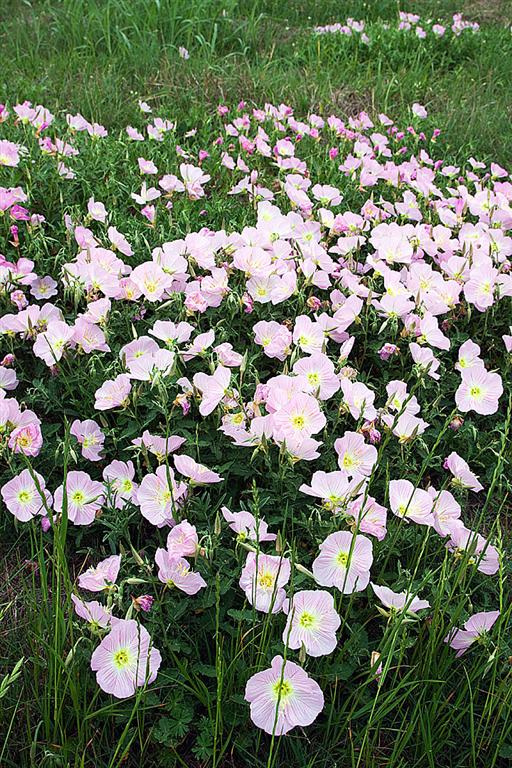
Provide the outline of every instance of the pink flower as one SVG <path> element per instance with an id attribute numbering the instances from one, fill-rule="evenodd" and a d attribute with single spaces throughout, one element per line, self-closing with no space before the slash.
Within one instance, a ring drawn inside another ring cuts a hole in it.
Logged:
<path id="1" fill-rule="evenodd" d="M 91 197 L 88 202 L 88 212 L 92 219 L 102 222 L 105 222 L 107 216 L 107 212 L 103 203 L 98 201 L 95 201 L 94 197 Z"/>
<path id="2" fill-rule="evenodd" d="M 140 173 L 143 174 L 154 175 L 158 173 L 158 169 L 152 161 L 139 157 L 138 160 L 138 164 Z"/>
<path id="3" fill-rule="evenodd" d="M 337 644 L 336 631 L 339 627 L 341 622 L 340 618 L 334 607 L 334 600 L 331 594 L 322 590 L 306 590 L 295 593 L 291 599 L 286 599 L 283 604 L 283 610 L 288 618 L 283 634 L 283 642 L 291 649 L 299 649 L 303 647 L 308 655 L 315 657 L 331 654 L 335 649 Z"/>
<path id="4" fill-rule="evenodd" d="M 229 387 L 231 376 L 231 371 L 219 363 L 213 375 L 210 376 L 204 373 L 196 373 L 193 378 L 193 384 L 203 395 L 199 410 L 202 416 L 206 416 L 210 414 L 224 398 Z"/>
<path id="5" fill-rule="evenodd" d="M 326 400 L 333 396 L 338 390 L 340 386 L 338 378 L 335 373 L 334 363 L 324 354 L 317 352 L 299 360 L 294 365 L 293 372 L 301 377 L 301 379 L 304 383 L 303 388 L 304 393 L 309 393 L 317 397 L 321 400 Z"/>
<path id="6" fill-rule="evenodd" d="M 326 424 L 326 419 L 314 397 L 306 394 L 297 394 L 292 397 L 289 402 L 277 411 L 273 416 L 274 430 L 274 437 L 281 442 L 286 442 L 288 438 L 308 438 L 322 430 Z"/>
<path id="7" fill-rule="evenodd" d="M 164 462 L 165 457 L 176 451 L 186 442 L 185 438 L 180 437 L 175 435 L 171 435 L 167 437 L 162 437 L 150 434 L 148 430 L 145 430 L 141 437 L 132 440 L 132 444 L 136 446 L 144 446 L 151 453 L 156 456 L 160 463 Z"/>
<path id="8" fill-rule="evenodd" d="M 249 552 L 240 578 L 239 585 L 244 592 L 248 602 L 258 610 L 267 613 L 276 613 L 281 610 L 286 594 L 283 588 L 288 582 L 291 570 L 290 561 L 286 558 L 259 553 Z"/>
<path id="9" fill-rule="evenodd" d="M 338 456 L 338 463 L 342 471 L 346 473 L 348 477 L 353 477 L 359 475 L 366 476 L 370 476 L 377 461 L 377 449 L 373 446 L 367 444 L 361 434 L 354 432 L 346 432 L 342 438 L 338 438 L 333 445 Z"/>
<path id="10" fill-rule="evenodd" d="M 313 563 L 312 570 L 318 584 L 329 587 L 335 585 L 342 593 L 347 594 L 364 590 L 368 585 L 370 577 L 370 569 L 373 561 L 372 542 L 363 535 L 356 535 L 346 531 L 331 533 L 320 545 L 320 553 Z"/>
<path id="11" fill-rule="evenodd" d="M 433 501 L 430 495 L 424 490 L 417 488 L 415 489 L 412 483 L 407 480 L 392 480 L 389 484 L 389 502 L 391 510 L 396 516 L 410 520 L 423 525 L 433 525 L 433 520 L 432 511 Z"/>
<path id="12" fill-rule="evenodd" d="M 84 573 L 79 576 L 78 583 L 81 588 L 93 592 L 99 592 L 111 589 L 115 583 L 120 569 L 121 555 L 113 555 L 98 563 L 96 567 L 91 567 Z"/>
<path id="13" fill-rule="evenodd" d="M 421 119 L 425 119 L 426 118 L 428 113 L 424 106 L 418 103 L 413 103 L 412 107 L 412 111 L 415 116 Z"/>
<path id="14" fill-rule="evenodd" d="M 67 498 L 67 511 L 68 519 L 76 525 L 89 525 L 94 521 L 104 502 L 104 493 L 103 484 L 92 480 L 86 472 L 72 470 L 68 472 L 66 480 Z M 63 484 L 56 489 L 54 496 L 54 508 L 57 513 L 63 513 L 64 500 L 63 495 Z"/>
<path id="15" fill-rule="evenodd" d="M 92 629 L 106 628 L 111 623 L 112 617 L 111 613 L 103 605 L 97 601 L 85 602 L 72 593 L 71 598 L 73 603 L 75 612 L 78 616 L 88 622 Z"/>
<path id="16" fill-rule="evenodd" d="M 462 526 L 452 528 L 450 532 L 450 539 L 446 545 L 449 550 L 459 556 L 465 556 L 469 553 L 468 563 L 476 566 L 478 570 L 486 575 L 494 575 L 499 569 L 499 554 L 496 548 L 488 543 L 484 537 L 477 533 Z"/>
<path id="17" fill-rule="evenodd" d="M 186 494 L 186 487 L 184 483 L 176 483 L 173 469 L 166 466 L 159 466 L 154 474 L 149 474 L 144 477 L 137 491 L 137 502 L 140 506 L 141 514 L 154 525 L 158 527 L 165 525 L 170 525 L 174 522 L 173 513 L 183 500 Z"/>
<path id="18" fill-rule="evenodd" d="M 263 347 L 264 353 L 269 357 L 278 359 L 284 361 L 289 353 L 292 340 L 292 335 L 286 326 L 280 324 L 275 321 L 260 321 L 254 325 L 253 329 L 255 336 L 255 343 Z"/>
<path id="19" fill-rule="evenodd" d="M 200 574 L 190 571 L 190 565 L 187 560 L 181 557 L 173 555 L 167 550 L 162 548 L 158 548 L 155 555 L 155 561 L 159 569 L 158 574 L 159 580 L 170 587 L 175 586 L 182 591 L 189 595 L 194 595 L 201 589 L 208 586 Z"/>
<path id="20" fill-rule="evenodd" d="M 28 468 L 24 470 L 2 486 L 1 491 L 2 498 L 7 509 L 21 522 L 26 522 L 38 515 L 45 515 L 52 502 L 52 497 L 45 487 L 45 480 L 38 472 L 32 471 L 37 482 L 37 486 Z"/>
<path id="21" fill-rule="evenodd" d="M 75 330 L 69 326 L 65 322 L 58 320 L 51 320 L 48 324 L 47 328 L 44 332 L 39 333 L 33 347 L 34 354 L 45 362 L 48 367 L 54 366 L 61 359 L 66 347 L 72 339 Z"/>
<path id="22" fill-rule="evenodd" d="M 376 502 L 373 497 L 362 494 L 348 506 L 347 513 L 353 517 L 354 523 L 360 531 L 376 537 L 380 541 L 385 538 L 387 530 L 387 512 L 386 508 Z"/>
<path id="23" fill-rule="evenodd" d="M 0 140 L 0 166 L 16 167 L 19 163 L 20 158 L 19 153 L 19 146 L 7 140 Z"/>
<path id="24" fill-rule="evenodd" d="M 483 486 L 479 481 L 477 476 L 471 471 L 466 461 L 455 452 L 452 452 L 444 461 L 443 465 L 445 469 L 448 469 L 454 477 L 453 483 L 459 485 L 463 488 L 466 488 L 475 492 L 483 491 Z"/>
<path id="25" fill-rule="evenodd" d="M 198 537 L 196 527 L 184 520 L 170 530 L 167 539 L 167 551 L 171 556 L 178 557 L 195 556 L 199 546 Z"/>
<path id="26" fill-rule="evenodd" d="M 387 587 L 377 585 L 371 582 L 372 589 L 383 605 L 395 611 L 401 611 L 405 609 L 407 613 L 415 614 L 420 610 L 430 607 L 429 602 L 418 598 L 407 591 L 397 593 Z"/>
<path id="27" fill-rule="evenodd" d="M 340 383 L 343 394 L 343 401 L 353 418 L 357 420 L 362 417 L 372 422 L 377 416 L 377 412 L 374 406 L 375 393 L 367 387 L 364 383 L 358 382 L 353 382 L 346 378 L 342 378 Z"/>
<path id="28" fill-rule="evenodd" d="M 476 642 L 479 642 L 489 632 L 500 615 L 500 611 L 491 611 L 487 612 L 480 612 L 472 615 L 464 624 L 464 629 L 455 629 L 450 632 L 445 639 L 445 642 L 449 643 L 451 648 L 457 650 L 456 657 L 463 655 L 468 648 Z"/>
<path id="29" fill-rule="evenodd" d="M 132 461 L 125 462 L 117 460 L 113 460 L 103 471 L 103 477 L 106 483 L 109 483 L 114 497 L 115 508 L 123 508 L 127 501 L 136 501 L 137 486 L 133 481 L 135 473 L 134 465 Z"/>
<path id="30" fill-rule="evenodd" d="M 137 266 L 130 274 L 130 279 L 141 292 L 147 300 L 153 302 L 160 301 L 164 295 L 167 289 L 171 287 L 173 282 L 173 277 L 165 272 L 158 264 L 153 261 L 148 261 Z"/>
<path id="31" fill-rule="evenodd" d="M 211 179 L 210 175 L 204 174 L 201 169 L 190 164 L 182 163 L 180 166 L 180 173 L 182 177 L 186 192 L 191 200 L 197 200 L 204 196 L 203 185 Z"/>
<path id="32" fill-rule="evenodd" d="M 331 511 L 336 512 L 340 511 L 356 493 L 360 492 L 365 483 L 364 478 L 357 477 L 349 483 L 348 476 L 345 472 L 338 471 L 332 472 L 326 472 L 319 470 L 314 473 L 311 480 L 311 485 L 302 484 L 299 489 L 301 492 L 321 499 L 325 507 Z"/>
<path id="33" fill-rule="evenodd" d="M 152 644 L 151 637 L 145 628 L 134 620 L 119 620 L 93 653 L 91 659 L 91 668 L 96 674 L 96 680 L 101 689 L 117 698 L 122 699 L 133 695 L 138 687 L 146 686 L 155 680 L 161 663 L 161 654 Z"/>
<path id="34" fill-rule="evenodd" d="M 268 525 L 261 517 L 257 520 L 250 512 L 243 510 L 237 513 L 232 512 L 224 505 L 221 509 L 224 519 L 230 524 L 229 527 L 236 533 L 241 540 L 248 539 L 252 541 L 275 541 L 278 535 L 268 533 Z"/>
<path id="35" fill-rule="evenodd" d="M 497 412 L 499 399 L 503 393 L 502 379 L 498 373 L 487 372 L 483 366 L 474 366 L 463 370 L 461 383 L 455 394 L 455 401 L 459 410 L 464 413 L 472 410 L 483 415 L 490 415 Z"/>
<path id="36" fill-rule="evenodd" d="M 433 527 L 440 536 L 444 537 L 450 534 L 454 527 L 459 527 L 464 525 L 460 519 L 461 513 L 461 508 L 451 493 L 446 490 L 442 490 L 438 493 L 432 486 L 427 490 L 433 501 Z"/>
<path id="37" fill-rule="evenodd" d="M 102 459 L 102 453 L 105 437 L 99 425 L 93 420 L 88 419 L 83 421 L 76 420 L 71 424 L 70 432 L 78 441 L 81 446 L 82 456 L 91 461 L 98 461 Z"/>
<path id="38" fill-rule="evenodd" d="M 275 656 L 269 669 L 256 673 L 247 682 L 244 699 L 250 703 L 251 718 L 254 724 L 269 734 L 283 735 L 295 727 L 310 725 L 324 708 L 324 697 L 319 685 L 298 665 L 290 661 L 285 662 L 281 656 Z"/>
<path id="39" fill-rule="evenodd" d="M 95 409 L 103 411 L 125 405 L 132 387 L 130 377 L 126 374 L 120 374 L 115 379 L 105 381 L 101 387 L 95 391 Z"/>
<path id="40" fill-rule="evenodd" d="M 198 463 L 190 457 L 186 455 L 176 455 L 174 458 L 175 467 L 179 473 L 191 479 L 193 485 L 202 485 L 220 482 L 224 479 L 217 474 L 217 473 L 211 470 L 204 465 Z"/>
<path id="41" fill-rule="evenodd" d="M 22 453 L 28 456 L 37 456 L 42 448 L 43 440 L 40 426 L 38 422 L 32 422 L 25 425 L 20 426 L 14 429 L 10 434 L 8 446 L 14 453 Z"/>
<path id="42" fill-rule="evenodd" d="M 481 350 L 479 346 L 469 339 L 460 346 L 458 353 L 458 361 L 455 365 L 455 369 L 462 373 L 465 370 L 475 366 L 483 366 L 483 362 L 480 357 Z"/>

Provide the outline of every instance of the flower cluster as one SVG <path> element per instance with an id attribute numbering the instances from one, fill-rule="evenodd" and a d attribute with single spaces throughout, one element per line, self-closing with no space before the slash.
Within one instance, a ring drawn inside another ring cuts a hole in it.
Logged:
<path id="1" fill-rule="evenodd" d="M 510 377 L 512 270 L 512 182 L 507 169 L 470 158 L 463 167 L 436 157 L 438 129 L 420 131 L 414 125 L 429 125 L 427 109 L 412 105 L 413 125 L 403 129 L 384 113 L 372 118 L 364 112 L 343 122 L 337 115 L 297 117 L 288 105 L 217 110 L 206 146 L 195 129 L 184 132 L 168 117 L 149 118 L 150 107 L 140 102 L 144 123 L 111 137 L 103 126 L 69 113 L 62 123 L 46 109 L 26 102 L 2 111 L 0 222 L 5 255 L 0 255 L 0 338 L 7 351 L 0 364 L 0 450 L 7 470 L 0 493 L 5 507 L 19 523 L 40 522 L 48 538 L 65 523 L 96 546 L 102 525 L 118 533 L 109 556 L 80 574 L 77 586 L 102 598 L 91 602 L 73 594 L 74 609 L 96 638 L 90 664 L 101 690 L 122 699 L 153 682 L 166 658 L 164 642 L 139 621 L 141 611 L 148 621 L 170 601 L 199 601 L 225 583 L 232 602 L 275 629 L 282 653 L 248 679 L 245 694 L 255 725 L 276 736 L 313 722 L 325 706 L 319 683 L 290 657 L 297 651 L 300 665 L 337 652 L 351 606 L 396 625 L 419 622 L 434 604 L 436 575 L 463 571 L 480 586 L 503 569 L 503 550 L 496 526 L 483 520 L 495 485 L 496 433 L 503 423 Z M 500 612 L 476 613 L 460 628 L 452 623 L 449 602 L 442 608 L 446 642 L 460 654 L 490 631 Z M 71 205 L 40 213 L 28 175 L 37 171 L 63 191 L 83 189 Z M 125 160 L 119 185 L 96 181 L 97 158 L 112 148 Z M 364 35 L 365 24 L 349 20 L 346 27 L 317 30 Z M 478 430 L 485 431 L 493 445 L 480 457 L 475 441 Z M 262 488 L 275 500 L 265 520 L 261 513 Z M 401 16 L 400 28 L 419 30 L 419 17 Z M 452 33 L 476 29 L 455 16 Z M 416 553 L 405 569 L 400 562 L 401 549 Z M 125 597 L 136 584 L 153 593 Z M 64 472 L 54 457 L 65 455 Z"/>

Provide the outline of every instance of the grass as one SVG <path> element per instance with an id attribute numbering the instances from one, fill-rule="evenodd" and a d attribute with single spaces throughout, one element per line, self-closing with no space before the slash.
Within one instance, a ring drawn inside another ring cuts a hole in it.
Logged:
<path id="1" fill-rule="evenodd" d="M 457 624 L 478 588 L 463 566 L 451 573 L 441 545 L 410 534 L 389 554 L 399 565 L 402 581 L 435 590 L 431 613 L 435 631 L 411 633 L 403 621 L 384 624 L 377 644 L 385 662 L 380 686 L 364 666 L 373 631 L 364 621 L 344 627 L 344 645 L 336 664 L 317 667 L 330 693 L 321 730 L 278 746 L 249 736 L 239 680 L 278 644 L 267 617 L 256 624 L 253 611 L 225 604 L 227 591 L 246 553 L 230 554 L 210 576 L 214 589 L 191 617 L 183 615 L 183 603 L 176 599 L 168 613 L 157 613 L 170 664 L 161 671 L 157 686 L 124 704 L 108 699 L 92 686 L 88 666 L 91 642 L 77 635 L 70 608 L 72 586 L 82 566 L 109 554 L 121 540 L 127 552 L 145 550 L 143 530 L 134 537 L 130 519 L 120 517 L 102 528 L 93 545 L 63 524 L 56 529 L 53 547 L 37 528 L 13 530 L 12 520 L 4 524 L 0 630 L 2 673 L 0 681 L 0 766 L 40 768 L 114 768 L 137 765 L 230 768 L 273 768 L 293 764 L 300 768 L 435 768 L 500 768 L 512 755 L 512 684 L 492 650 L 462 665 L 442 643 L 444 605 L 450 601 L 451 619 Z M 288 102 L 300 113 L 352 115 L 364 109 L 373 114 L 382 111 L 407 124 L 412 101 L 427 105 L 431 120 L 442 129 L 442 156 L 456 162 L 469 156 L 512 166 L 512 12 L 507 2 L 408 2 L 400 8 L 446 19 L 459 9 L 483 23 L 482 33 L 451 46 L 380 33 L 370 49 L 351 40 L 312 36 L 311 27 L 355 16 L 374 24 L 397 19 L 397 2 L 234 0 L 3 0 L 0 12 L 0 92 L 2 101 L 32 100 L 56 111 L 77 111 L 117 132 L 140 121 L 136 99 L 142 98 L 179 123 L 181 132 L 199 126 L 198 141 L 213 134 L 212 123 L 202 123 L 219 102 L 256 104 Z M 487 496 L 476 514 L 486 531 L 510 541 L 509 460 L 511 406 L 508 402 L 498 429 L 464 438 L 486 475 Z M 83 372 L 69 372 L 69 390 L 63 400 L 60 381 L 25 380 L 31 399 L 52 425 L 74 417 L 92 390 L 80 390 Z M 69 241 L 60 245 L 61 190 L 50 181 L 33 189 L 34 208 L 44 210 L 56 234 L 52 243 L 32 242 L 33 254 L 51 272 L 70 255 Z M 264 466 L 258 470 L 263 492 L 248 491 L 243 498 L 256 515 L 279 507 L 285 521 L 298 502 L 290 490 L 293 475 L 283 472 L 272 491 Z M 113 142 L 107 170 L 93 148 L 85 148 L 78 163 L 92 170 L 98 193 L 119 198 L 137 184 L 108 174 L 122 163 L 122 152 Z M 501 567 L 495 587 L 483 596 L 490 608 L 496 605 L 510 618 L 509 560 Z M 246 212 L 232 199 L 211 213 L 210 225 L 244 226 Z M 57 446 L 47 471 L 57 486 L 72 460 L 68 435 Z M 210 532 L 213 552 L 216 542 L 208 496 L 195 501 L 194 514 Z M 196 211 L 177 214 L 173 226 L 179 236 L 202 225 Z M 68 207 L 78 210 L 91 191 L 81 179 L 69 191 Z M 414 465 L 418 483 L 430 470 L 437 442 Z M 488 344 L 494 360 L 498 358 L 496 339 L 488 339 L 473 318 L 472 337 Z M 129 233 L 138 250 L 147 248 L 135 225 Z M 504 333 L 508 320 L 496 311 L 491 320 Z M 117 318 L 123 333 L 130 332 L 130 315 Z M 204 453 L 210 450 L 198 433 L 190 437 Z M 439 440 L 444 447 L 447 428 L 440 413 Z M 176 51 L 181 44 L 190 50 L 190 60 L 182 61 Z M 389 574 L 387 557 L 379 562 L 381 578 Z M 150 408 L 166 411 L 158 392 Z M 102 376 L 90 364 L 85 376 Z M 438 392 L 428 391 L 434 411 Z M 342 606 L 351 617 L 351 597 Z M 442 566 L 429 568 L 435 554 Z M 497 635 L 496 646 L 509 640 Z"/>
<path id="2" fill-rule="evenodd" d="M 408 106 L 415 100 L 426 104 L 446 133 L 446 142 L 452 154 L 471 153 L 506 164 L 512 157 L 512 140 L 509 128 L 512 100 L 511 13 L 509 3 L 491 0 L 487 3 L 421 2 L 403 3 L 403 9 L 446 19 L 466 6 L 474 19 L 485 19 L 484 32 L 462 51 L 445 46 L 437 56 L 430 45 L 416 40 L 397 47 L 397 37 L 367 52 L 339 41 L 316 40 L 308 32 L 314 25 L 343 20 L 349 15 L 369 21 L 396 19 L 398 6 L 395 0 L 364 2 L 245 0 L 136 0 L 31 0 L 4 0 L 0 47 L 2 55 L 1 91 L 8 100 L 27 98 L 57 108 L 75 109 L 111 128 L 122 126 L 136 118 L 136 94 L 167 109 L 181 120 L 195 125 L 206 104 L 243 99 L 257 103 L 287 101 L 302 111 L 336 109 L 349 114 L 357 107 L 389 111 L 397 119 L 407 115 Z M 180 44 L 190 49 L 191 59 L 184 63 L 176 54 Z"/>

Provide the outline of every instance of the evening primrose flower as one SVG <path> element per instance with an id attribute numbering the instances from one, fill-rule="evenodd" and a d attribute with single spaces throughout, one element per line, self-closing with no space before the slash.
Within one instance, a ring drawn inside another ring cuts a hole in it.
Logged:
<path id="1" fill-rule="evenodd" d="M 206 582 L 199 573 L 190 571 L 190 565 L 186 559 L 175 555 L 171 553 L 166 549 L 158 548 L 155 555 L 155 562 L 159 569 L 158 574 L 159 580 L 170 587 L 174 586 L 190 596 L 194 595 L 201 589 L 207 586 Z"/>
<path id="2" fill-rule="evenodd" d="M 443 467 L 451 472 L 453 476 L 453 484 L 477 492 L 483 491 L 483 486 L 479 481 L 478 477 L 472 472 L 468 464 L 463 458 L 453 451 L 444 459 Z"/>
<path id="3" fill-rule="evenodd" d="M 411 482 L 407 480 L 392 480 L 389 484 L 389 502 L 391 510 L 396 516 L 410 520 L 420 524 L 429 526 L 433 525 L 432 509 L 433 505 L 433 501 L 431 497 L 427 492 L 419 488 L 415 488 Z"/>
<path id="4" fill-rule="evenodd" d="M 261 517 L 257 520 L 251 513 L 245 510 L 235 513 L 231 512 L 227 507 L 223 506 L 221 510 L 224 518 L 229 524 L 230 529 L 237 533 L 240 540 L 248 539 L 252 541 L 275 541 L 278 535 L 268 533 L 268 525 Z"/>
<path id="5" fill-rule="evenodd" d="M 104 502 L 104 491 L 103 484 L 94 480 L 85 472 L 72 470 L 68 473 L 66 479 L 67 501 L 67 511 L 68 519 L 76 525 L 89 525 L 94 521 Z M 56 489 L 54 496 L 54 508 L 57 513 L 61 513 L 63 509 L 64 497 L 63 484 Z"/>
<path id="6" fill-rule="evenodd" d="M 457 650 L 456 656 L 459 657 L 465 653 L 475 642 L 480 642 L 490 631 L 500 615 L 500 611 L 479 612 L 472 615 L 464 624 L 464 629 L 455 629 L 449 632 L 444 641 L 449 644 L 451 648 Z"/>
<path id="7" fill-rule="evenodd" d="M 166 466 L 159 466 L 154 474 L 148 474 L 143 478 L 137 491 L 137 503 L 140 507 L 141 513 L 149 522 L 158 527 L 173 524 L 173 514 L 185 498 L 187 491 L 185 484 L 181 482 L 176 483 L 173 469 Z"/>
<path id="8" fill-rule="evenodd" d="M 341 620 L 334 607 L 334 600 L 331 594 L 322 590 L 304 590 L 294 594 L 291 599 L 286 599 L 283 604 L 283 610 L 288 618 L 283 634 L 283 641 L 289 648 L 297 650 L 303 647 L 308 655 L 315 657 L 331 654 L 337 646 L 336 630 L 340 627 Z"/>
<path id="9" fill-rule="evenodd" d="M 95 630 L 107 628 L 112 620 L 112 614 L 102 604 L 96 601 L 85 602 L 72 593 L 71 598 L 75 612 L 79 617 L 87 621 L 91 628 Z"/>
<path id="10" fill-rule="evenodd" d="M 148 685 L 155 680 L 161 663 L 161 654 L 153 645 L 148 631 L 134 620 L 119 620 L 93 653 L 91 659 L 91 668 L 96 674 L 96 680 L 101 689 L 119 699 L 127 698 L 135 693 L 137 688 Z"/>
<path id="11" fill-rule="evenodd" d="M 283 587 L 289 582 L 291 567 L 289 559 L 278 556 L 266 555 L 261 553 L 249 552 L 240 579 L 239 584 L 249 603 L 257 609 L 266 613 L 276 613 L 280 611 L 283 605 L 286 595 Z"/>
<path id="12" fill-rule="evenodd" d="M 346 473 L 349 478 L 359 475 L 364 476 L 370 476 L 377 461 L 377 449 L 373 446 L 366 443 L 363 436 L 359 433 L 347 431 L 342 438 L 337 439 L 334 444 L 335 451 L 338 455 L 338 464 L 342 472 Z"/>
<path id="13" fill-rule="evenodd" d="M 245 700 L 250 703 L 251 718 L 254 724 L 269 734 L 283 735 L 295 727 L 310 725 L 324 708 L 324 696 L 318 684 L 298 665 L 290 661 L 286 661 L 279 655 L 273 658 L 270 668 L 253 675 L 247 683 L 245 691 Z"/>
<path id="14" fill-rule="evenodd" d="M 224 398 L 230 385 L 231 371 L 219 363 L 214 373 L 211 376 L 201 372 L 194 375 L 193 380 L 193 385 L 202 393 L 202 400 L 198 410 L 202 416 L 206 416 L 210 414 Z"/>
<path id="15" fill-rule="evenodd" d="M 38 515 L 45 514 L 52 503 L 52 497 L 45 487 L 45 479 L 35 471 L 31 474 L 27 468 L 3 485 L 0 492 L 6 508 L 21 522 L 26 522 Z M 38 485 L 40 490 L 37 489 L 36 480 Z"/>
<path id="16" fill-rule="evenodd" d="M 499 400 L 504 391 L 501 376 L 497 373 L 487 372 L 483 366 L 474 366 L 463 370 L 461 383 L 455 394 L 455 401 L 458 408 L 461 412 L 465 413 L 471 410 L 483 415 L 493 415 L 498 410 Z"/>
<path id="17" fill-rule="evenodd" d="M 105 436 L 98 424 L 93 420 L 87 419 L 83 421 L 74 420 L 69 431 L 78 441 L 81 446 L 82 456 L 91 461 L 98 461 L 102 459 L 102 453 Z"/>
<path id="18" fill-rule="evenodd" d="M 370 577 L 370 570 L 373 560 L 372 542 L 364 536 L 345 531 L 331 533 L 320 545 L 320 553 L 314 561 L 312 568 L 317 583 L 323 586 L 335 586 L 345 594 L 361 591 L 367 587 Z"/>
<path id="19" fill-rule="evenodd" d="M 204 465 L 198 463 L 193 459 L 186 455 L 178 455 L 174 456 L 174 466 L 178 472 L 191 480 L 193 485 L 205 485 L 224 481 L 223 478 L 218 474 Z"/>
<path id="20" fill-rule="evenodd" d="M 428 601 L 420 599 L 407 591 L 397 593 L 387 587 L 378 585 L 370 582 L 372 589 L 378 598 L 385 607 L 390 609 L 391 613 L 405 610 L 408 613 L 415 614 L 420 610 L 431 607 Z"/>
<path id="21" fill-rule="evenodd" d="M 120 569 L 121 559 L 121 555 L 113 555 L 99 562 L 96 566 L 92 566 L 79 576 L 78 583 L 81 588 L 93 592 L 109 591 L 115 583 Z"/>

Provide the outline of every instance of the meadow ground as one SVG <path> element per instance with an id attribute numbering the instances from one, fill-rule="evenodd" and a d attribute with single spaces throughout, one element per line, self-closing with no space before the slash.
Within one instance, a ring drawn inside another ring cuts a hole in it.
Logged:
<path id="1" fill-rule="evenodd" d="M 0 100 L 11 116 L 0 117 L 0 386 L 0 527 L 0 766 L 103 768 L 134 766 L 353 768 L 501 768 L 512 759 L 511 516 L 512 183 L 512 6 L 503 0 L 376 2 L 269 0 L 2 0 L 0 7 Z M 149 672 L 162 654 L 157 678 L 138 669 L 123 689 L 117 675 L 141 639 L 139 625 L 150 630 Z M 321 589 L 327 630 L 315 652 L 307 639 L 292 641 L 295 612 L 284 600 L 302 594 L 301 632 L 313 628 Z M 13 107 L 26 100 L 49 109 L 56 119 L 48 128 L 13 119 Z M 98 392 L 123 371 L 125 391 L 114 412 Z M 121 569 L 77 583 L 88 567 L 120 554 Z M 322 573 L 321 551 L 335 540 L 342 577 Z M 366 22 L 350 35 L 313 31 L 349 18 Z M 116 673 L 105 680 L 98 648 L 114 642 Z M 490 626 L 453 638 L 455 630 L 483 612 Z M 217 347 L 182 350 L 189 341 L 214 329 Z M 454 13 L 480 25 L 478 32 L 451 33 Z M 24 492 L 43 499 L 42 476 L 53 495 L 26 514 Z M 219 474 L 206 477 L 179 459 L 189 455 Z M 62 336 L 48 357 L 45 334 L 53 321 Z M 303 690 L 279 658 L 308 671 Z M 454 451 L 468 461 L 484 488 L 464 466 L 442 463 Z M 94 623 L 85 604 L 73 605 L 72 596 L 99 601 Z M 155 116 L 171 122 L 154 127 L 154 142 L 142 134 Z M 384 585 L 406 594 L 405 606 L 378 589 Z M 15 316 L 29 304 L 41 306 L 20 326 Z M 187 527 L 166 543 L 170 518 Z M 399 11 L 421 16 L 400 31 Z M 457 659 L 456 644 L 471 639 L 477 645 Z M 305 409 L 289 414 L 280 391 Z M 267 418 L 263 436 L 250 431 L 254 419 Z M 288 217 L 269 211 L 257 206 L 271 199 Z M 227 508 L 253 514 L 252 524 L 232 516 Z M 56 308 L 44 319 L 45 288 Z M 240 448 L 242 424 L 254 450 Z M 86 272 L 95 252 L 102 274 Z M 23 473 L 30 490 L 8 484 Z M 152 252 L 159 272 L 144 276 Z M 489 388 L 487 406 L 475 404 L 484 386 Z M 96 419 L 93 439 L 80 419 Z M 264 541 L 263 517 L 277 539 Z M 444 36 L 431 32 L 434 21 L 447 26 Z M 155 366 L 137 369 L 139 353 Z M 34 418 L 32 431 L 12 436 Z M 168 451 L 170 434 L 184 440 Z M 321 372 L 307 368 L 310 353 Z M 417 593 L 428 605 L 410 604 Z"/>

